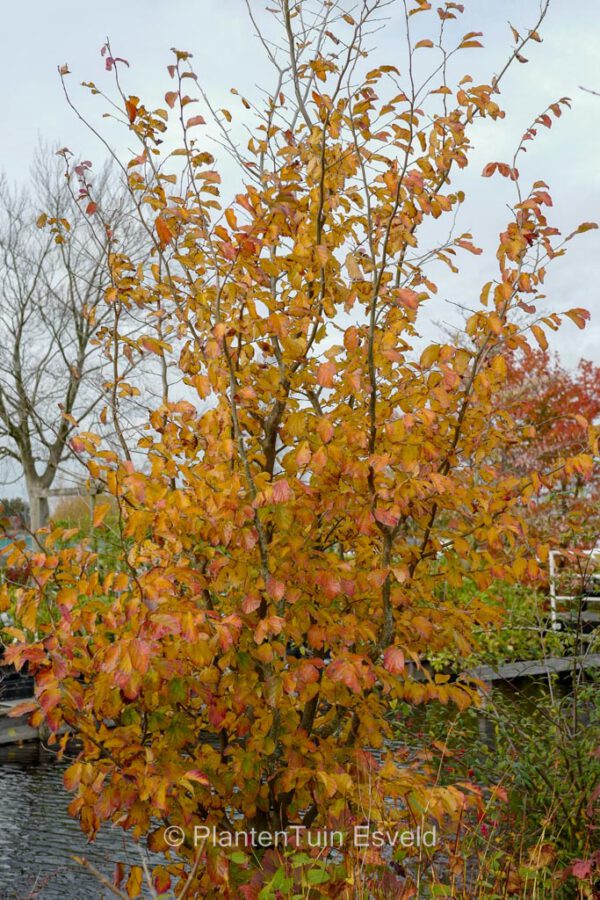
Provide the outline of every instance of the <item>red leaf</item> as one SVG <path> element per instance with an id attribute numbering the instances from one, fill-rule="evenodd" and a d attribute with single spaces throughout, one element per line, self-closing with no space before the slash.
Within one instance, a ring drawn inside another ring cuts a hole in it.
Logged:
<path id="1" fill-rule="evenodd" d="M 300 681 L 305 684 L 318 682 L 319 678 L 319 668 L 323 668 L 324 664 L 323 660 L 316 658 L 317 659 L 306 660 L 302 660 L 298 665 L 295 671 L 295 674 Z"/>
<path id="2" fill-rule="evenodd" d="M 166 893 L 171 888 L 171 878 L 168 872 L 160 866 L 160 869 L 156 870 L 153 878 L 153 882 L 156 893 L 160 895 Z"/>
<path id="3" fill-rule="evenodd" d="M 316 582 L 323 590 L 325 596 L 332 600 L 335 597 L 341 592 L 342 586 L 339 578 L 331 572 L 320 572 L 315 577 Z"/>
<path id="4" fill-rule="evenodd" d="M 246 596 L 242 602 L 242 609 L 244 613 L 249 614 L 255 610 L 260 606 L 260 597 L 257 595 L 253 595 L 251 594 Z"/>
<path id="5" fill-rule="evenodd" d="M 190 781 L 191 781 L 207 786 L 210 784 L 208 777 L 203 773 L 198 770 L 188 770 L 183 777 Z"/>
<path id="6" fill-rule="evenodd" d="M 580 880 L 586 879 L 590 876 L 592 868 L 592 860 L 577 860 L 572 867 L 572 873 L 574 877 Z"/>
<path id="7" fill-rule="evenodd" d="M 78 437 L 73 437 L 70 441 L 70 446 L 73 451 L 79 454 L 84 452 L 86 448 L 85 443 L 82 438 Z"/>
<path id="8" fill-rule="evenodd" d="M 477 247 L 470 241 L 464 239 L 460 239 L 456 241 L 457 245 L 466 250 L 467 250 L 475 255 L 479 255 L 483 252 L 482 248 Z"/>
<path id="9" fill-rule="evenodd" d="M 396 299 L 398 304 L 413 310 L 418 308 L 418 293 L 408 288 L 399 288 L 395 293 Z"/>
<path id="10" fill-rule="evenodd" d="M 374 518 L 382 524 L 387 526 L 392 527 L 396 526 L 399 520 L 399 516 L 393 513 L 389 510 L 379 508 L 374 511 Z"/>
<path id="11" fill-rule="evenodd" d="M 282 582 L 272 577 L 269 577 L 267 583 L 266 587 L 269 594 L 274 600 L 280 600 L 284 597 L 285 591 L 285 584 Z"/>
<path id="12" fill-rule="evenodd" d="M 273 482 L 272 491 L 273 502 L 278 503 L 288 502 L 293 499 L 294 494 L 286 478 L 283 478 Z"/>
<path id="13" fill-rule="evenodd" d="M 403 672 L 405 665 L 404 653 L 397 647 L 391 646 L 384 651 L 384 667 L 392 674 L 399 674 Z"/>

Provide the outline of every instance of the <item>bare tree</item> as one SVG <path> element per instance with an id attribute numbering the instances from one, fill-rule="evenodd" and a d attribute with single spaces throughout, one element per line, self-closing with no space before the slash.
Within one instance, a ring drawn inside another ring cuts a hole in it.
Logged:
<path id="1" fill-rule="evenodd" d="M 106 167 L 95 181 L 93 205 L 82 189 L 76 172 L 65 171 L 63 161 L 40 149 L 34 165 L 32 185 L 28 191 L 13 189 L 4 178 L 0 180 L 0 457 L 12 459 L 22 470 L 31 510 L 31 526 L 34 530 L 46 524 L 49 513 L 48 494 L 65 460 L 70 456 L 69 438 L 74 428 L 96 412 L 107 395 L 105 350 L 98 338 L 110 315 L 110 307 L 103 301 L 109 281 L 109 254 L 134 240 L 134 231 L 127 213 L 127 200 L 111 170 Z M 100 203 L 103 208 L 102 221 L 111 221 L 111 230 L 90 226 L 89 218 Z M 47 216 L 62 223 L 59 231 L 41 227 Z"/>

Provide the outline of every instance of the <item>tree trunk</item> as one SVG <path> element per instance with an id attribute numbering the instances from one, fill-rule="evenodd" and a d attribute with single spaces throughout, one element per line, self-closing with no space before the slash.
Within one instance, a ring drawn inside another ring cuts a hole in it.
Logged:
<path id="1" fill-rule="evenodd" d="M 26 484 L 30 509 L 30 529 L 34 532 L 43 527 L 47 524 L 49 517 L 49 505 L 48 498 L 40 493 L 44 490 L 39 483 L 35 481 L 27 480 Z"/>

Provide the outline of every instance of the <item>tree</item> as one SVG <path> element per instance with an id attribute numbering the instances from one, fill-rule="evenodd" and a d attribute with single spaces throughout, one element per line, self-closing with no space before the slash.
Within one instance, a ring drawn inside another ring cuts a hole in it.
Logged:
<path id="1" fill-rule="evenodd" d="M 106 365 L 99 337 L 113 313 L 104 303 L 110 252 L 117 252 L 120 243 L 135 255 L 132 225 L 126 217 L 125 196 L 107 168 L 95 181 L 92 201 L 89 166 L 86 161 L 66 171 L 62 161 L 51 162 L 46 149 L 38 150 L 31 192 L 16 191 L 0 180 L 0 421 L 1 455 L 22 468 L 31 512 L 31 524 L 34 531 L 47 523 L 49 508 L 47 494 L 70 452 L 68 441 L 74 429 L 100 407 L 106 396 Z M 85 220 L 100 203 L 105 208 L 113 226 L 113 233 L 95 234 Z M 60 231 L 43 227 L 48 219 L 61 225 Z M 40 217 L 40 207 L 47 211 Z"/>
<path id="2" fill-rule="evenodd" d="M 499 275 L 485 284 L 463 340 L 433 344 L 414 354 L 418 325 L 430 312 L 437 291 L 427 261 L 455 262 L 461 252 L 478 252 L 470 234 L 455 235 L 428 251 L 423 225 L 456 215 L 461 203 L 460 172 L 469 162 L 473 122 L 500 119 L 499 76 L 486 84 L 448 81 L 457 53 L 481 46 L 472 32 L 447 49 L 445 35 L 462 8 L 448 2 L 437 12 L 420 0 L 406 9 L 405 75 L 386 64 L 364 71 L 365 41 L 384 2 L 363 3 L 352 13 L 336 4 L 280 1 L 277 13 L 282 41 L 264 40 L 276 71 L 276 85 L 243 153 L 231 135 L 229 110 L 215 111 L 225 142 L 244 170 L 245 185 L 230 204 L 221 200 L 215 161 L 199 136 L 205 118 L 189 111 L 196 79 L 187 52 L 175 51 L 164 108 L 150 109 L 123 89 L 123 63 L 105 46 L 106 67 L 117 75 L 115 104 L 140 151 L 122 164 L 140 220 L 154 246 L 148 265 L 134 267 L 125 255 L 113 256 L 107 302 L 147 311 L 147 332 L 137 342 L 164 360 L 175 360 L 188 390 L 157 405 L 139 442 L 144 466 L 85 432 L 75 438 L 77 450 L 119 505 L 122 566 L 106 569 L 86 543 L 71 546 L 58 528 L 32 560 L 32 586 L 3 596 L 18 622 L 6 657 L 37 672 L 33 720 L 78 737 L 83 749 L 64 777 L 74 796 L 70 809 L 91 837 L 106 820 L 148 838 L 151 849 L 166 851 L 165 824 L 182 829 L 177 858 L 153 867 L 154 891 L 200 896 L 256 897 L 269 877 L 298 879 L 275 847 L 259 867 L 211 840 L 194 847 L 195 826 L 231 833 L 246 830 L 387 828 L 469 819 L 471 786 L 439 786 L 429 762 L 389 749 L 390 719 L 408 703 L 469 704 L 477 693 L 466 679 L 430 678 L 421 665 L 427 655 L 453 645 L 468 653 L 473 625 L 491 625 L 494 613 L 476 596 L 466 610 L 440 589 L 470 579 L 483 591 L 494 579 L 514 580 L 546 550 L 528 538 L 524 506 L 535 490 L 537 473 L 508 474 L 492 461 L 519 438 L 521 425 L 497 409 L 496 398 L 507 382 L 510 354 L 529 343 L 520 312 L 536 303 L 547 266 L 563 245 L 546 216 L 552 202 L 545 184 L 523 190 L 515 164 L 491 163 L 483 174 L 505 176 L 518 187 L 513 216 L 498 241 Z M 325 895 L 348 895 L 357 850 L 347 836 L 341 866 L 331 864 L 320 877 Z M 416 13 L 428 23 L 438 45 L 428 77 L 420 81 L 415 61 L 434 41 L 412 38 Z M 125 887 L 129 897 L 140 894 L 143 868 L 132 866 Z M 567 459 L 542 475 L 548 484 L 578 463 Z M 538 39 L 536 27 L 519 38 L 511 59 L 520 61 L 525 44 Z M 181 129 L 179 143 L 164 139 L 170 116 Z M 387 896 L 398 895 L 403 886 L 388 872 Z M 108 506 L 97 506 L 94 525 L 100 530 Z M 586 315 L 576 309 L 567 313 L 583 326 Z M 368 863 L 382 859 L 372 846 Z"/>
<path id="3" fill-rule="evenodd" d="M 562 469 L 559 477 L 546 485 L 542 476 L 529 507 L 530 526 L 542 541 L 552 541 L 563 547 L 594 547 L 600 535 L 600 484 L 598 478 L 598 466 L 588 454 L 590 439 L 600 420 L 600 367 L 582 358 L 575 371 L 565 370 L 557 357 L 541 349 L 510 356 L 506 388 L 500 398 L 500 407 L 511 415 L 521 426 L 521 435 L 518 444 L 504 449 L 502 464 L 504 471 L 522 474 L 532 471 L 543 472 L 570 458 L 578 463 Z"/>

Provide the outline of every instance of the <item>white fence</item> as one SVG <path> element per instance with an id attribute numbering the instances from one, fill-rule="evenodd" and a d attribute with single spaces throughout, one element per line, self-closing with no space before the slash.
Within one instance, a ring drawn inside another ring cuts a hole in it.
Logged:
<path id="1" fill-rule="evenodd" d="M 567 615 L 580 614 L 584 604 L 597 604 L 600 611 L 600 547 L 589 550 L 565 551 L 551 550 L 549 556 L 550 613 L 553 631 L 561 628 L 560 619 L 565 616 L 559 611 L 559 606 L 567 606 Z"/>

